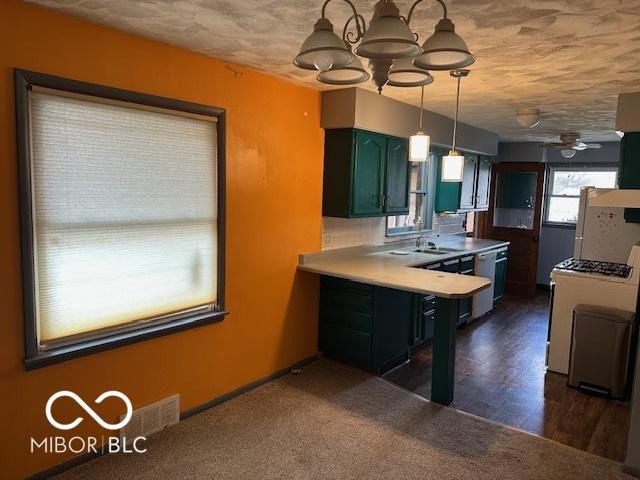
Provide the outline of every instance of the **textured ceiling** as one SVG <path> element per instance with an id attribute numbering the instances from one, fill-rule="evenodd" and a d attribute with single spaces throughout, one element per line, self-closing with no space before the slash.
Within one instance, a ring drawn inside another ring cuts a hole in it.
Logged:
<path id="1" fill-rule="evenodd" d="M 618 92 L 640 91 L 640 0 L 448 0 L 449 16 L 477 59 L 470 76 L 461 82 L 461 121 L 496 132 L 508 140 L 548 140 L 562 132 L 579 131 L 585 140 L 612 140 Z M 316 82 L 313 73 L 292 67 L 291 61 L 320 14 L 321 0 L 29 0 L 34 3 L 93 21 L 184 47 L 242 65 L 246 65 L 321 89 L 327 87 Z M 455 98 L 455 82 L 446 72 L 435 72 L 435 82 L 426 89 L 425 108 L 452 117 Z M 423 41 L 441 16 L 441 9 L 435 1 L 427 0 L 417 7 L 411 25 Z M 542 124 L 532 129 L 520 128 L 514 120 L 517 107 L 537 107 L 543 111 Z M 327 14 L 339 33 L 349 13 L 347 3 L 336 1 L 328 5 Z M 419 90 L 388 87 L 382 93 L 408 103 L 419 104 Z M 374 1 L 354 0 L 358 9 L 369 21 Z M 410 2 L 397 0 L 401 13 L 406 15 Z M 373 84 L 368 82 L 360 86 L 374 90 Z"/>

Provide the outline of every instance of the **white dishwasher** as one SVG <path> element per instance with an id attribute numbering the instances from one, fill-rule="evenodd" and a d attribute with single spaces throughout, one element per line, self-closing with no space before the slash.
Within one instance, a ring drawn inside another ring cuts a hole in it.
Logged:
<path id="1" fill-rule="evenodd" d="M 474 319 L 479 317 L 490 311 L 493 307 L 495 272 L 495 264 L 498 251 L 494 250 L 484 253 L 476 254 L 474 262 L 474 275 L 487 278 L 491 281 L 491 285 L 487 288 L 480 291 L 473 296 L 472 307 L 472 318 Z"/>

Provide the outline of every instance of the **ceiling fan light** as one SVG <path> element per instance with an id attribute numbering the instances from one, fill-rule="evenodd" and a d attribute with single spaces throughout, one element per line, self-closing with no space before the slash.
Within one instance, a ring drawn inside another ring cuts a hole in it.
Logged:
<path id="1" fill-rule="evenodd" d="M 366 81 L 370 78 L 370 74 L 365 70 L 359 58 L 354 55 L 353 60 L 348 65 L 338 68 L 333 67 L 327 71 L 322 71 L 317 75 L 316 79 L 323 83 L 335 85 L 347 85 L 361 83 Z"/>
<path id="2" fill-rule="evenodd" d="M 333 31 L 333 26 L 329 20 L 325 18 L 321 18 L 315 23 L 313 32 L 306 38 L 293 62 L 295 66 L 303 69 L 320 71 L 343 67 L 350 63 L 354 57 L 345 44 Z"/>
<path id="3" fill-rule="evenodd" d="M 533 108 L 523 108 L 517 110 L 516 116 L 516 120 L 518 124 L 526 128 L 532 128 L 536 126 L 540 123 L 540 110 Z"/>
<path id="4" fill-rule="evenodd" d="M 388 85 L 398 87 L 411 87 L 427 85 L 433 82 L 433 78 L 429 72 L 413 65 L 411 56 L 406 58 L 398 59 L 394 60 L 388 74 Z"/>
<path id="5" fill-rule="evenodd" d="M 390 0 L 380 0 L 374 7 L 374 14 L 360 44 L 355 51 L 360 56 L 371 59 L 390 59 L 414 56 L 421 52 L 420 47 L 405 20 L 401 18 L 397 6 Z"/>
<path id="6" fill-rule="evenodd" d="M 447 156 L 442 157 L 442 165 L 441 180 L 444 182 L 463 182 L 464 157 L 455 150 L 451 150 Z"/>
<path id="7" fill-rule="evenodd" d="M 571 148 L 564 148 L 560 150 L 560 152 L 563 157 L 568 159 L 574 157 L 577 151 Z"/>
<path id="8" fill-rule="evenodd" d="M 447 18 L 443 18 L 438 23 L 435 28 L 434 34 L 425 40 L 422 46 L 422 53 L 416 56 L 414 60 L 414 65 L 420 68 L 432 70 L 451 70 L 465 67 L 474 63 L 475 58 L 469 51 L 465 42 L 460 36 L 455 33 L 455 25 Z"/>
<path id="9" fill-rule="evenodd" d="M 409 161 L 414 162 L 424 162 L 428 161 L 429 156 L 430 142 L 430 136 L 425 134 L 423 131 L 419 131 L 414 135 L 410 136 L 409 141 Z"/>

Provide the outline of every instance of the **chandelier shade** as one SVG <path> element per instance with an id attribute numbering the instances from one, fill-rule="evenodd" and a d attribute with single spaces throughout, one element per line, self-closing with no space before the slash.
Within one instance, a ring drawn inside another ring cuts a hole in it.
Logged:
<path id="1" fill-rule="evenodd" d="M 306 38 L 293 62 L 295 66 L 303 69 L 320 71 L 344 67 L 352 61 L 354 57 L 346 45 L 333 31 L 333 26 L 329 20 L 325 18 L 320 18 L 314 26 L 314 31 Z"/>
<path id="2" fill-rule="evenodd" d="M 355 50 L 358 55 L 371 59 L 390 59 L 414 56 L 420 52 L 420 47 L 406 21 L 402 18 L 396 5 L 390 0 L 381 0 L 374 6 L 374 14 L 360 44 Z"/>
<path id="3" fill-rule="evenodd" d="M 433 78 L 429 72 L 413 65 L 411 57 L 394 60 L 388 74 L 388 85 L 398 87 L 411 87 L 427 85 L 433 82 Z"/>
<path id="4" fill-rule="evenodd" d="M 474 63 L 475 58 L 469 51 L 465 42 L 460 36 L 455 33 L 455 27 L 452 21 L 447 18 L 442 18 L 436 26 L 434 34 L 425 40 L 422 46 L 422 53 L 416 56 L 414 60 L 414 65 L 420 68 L 434 70 L 452 70 L 465 67 Z"/>
<path id="5" fill-rule="evenodd" d="M 334 67 L 328 70 L 319 72 L 316 79 L 323 83 L 335 85 L 346 85 L 360 83 L 367 81 L 370 77 L 370 75 L 364 68 L 359 58 L 354 55 L 353 59 L 350 63 L 343 67 L 338 68 Z"/>

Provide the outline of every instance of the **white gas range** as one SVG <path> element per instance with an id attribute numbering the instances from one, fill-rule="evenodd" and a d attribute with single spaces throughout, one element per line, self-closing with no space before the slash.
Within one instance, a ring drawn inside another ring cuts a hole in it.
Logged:
<path id="1" fill-rule="evenodd" d="M 552 294 L 547 353 L 547 369 L 562 374 L 568 374 L 573 317 L 573 310 L 577 304 L 586 304 L 611 307 L 632 312 L 636 311 L 640 281 L 640 224 L 628 223 L 624 222 L 624 209 L 620 207 L 608 207 L 592 206 L 593 199 L 613 189 L 597 189 L 589 187 L 581 190 L 579 218 L 577 225 L 574 257 L 558 264 L 551 273 Z"/>

